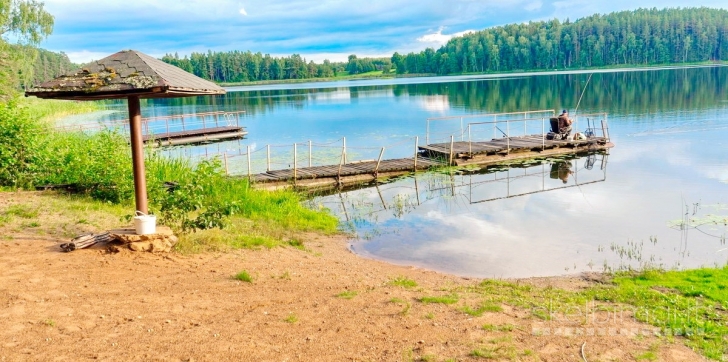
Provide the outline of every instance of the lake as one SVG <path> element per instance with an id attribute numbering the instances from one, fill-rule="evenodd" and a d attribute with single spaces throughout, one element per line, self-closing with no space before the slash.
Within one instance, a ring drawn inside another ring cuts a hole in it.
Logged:
<path id="1" fill-rule="evenodd" d="M 460 122 L 433 122 L 427 131 L 426 118 L 565 108 L 578 114 L 607 112 L 611 138 L 616 146 L 607 153 L 573 158 L 553 158 L 518 166 L 457 170 L 453 173 L 427 172 L 352 191 L 315 196 L 305 202 L 312 207 L 326 207 L 341 219 L 343 228 L 355 234 L 350 247 L 355 253 L 367 257 L 472 277 L 531 277 L 644 267 L 683 268 L 723 265 L 728 261 L 726 240 L 728 215 L 728 67 L 718 66 L 656 69 L 639 71 L 571 72 L 333 82 L 229 88 L 226 96 L 146 101 L 142 104 L 144 117 L 222 110 L 247 112 L 239 119 L 249 133 L 245 140 L 167 150 L 169 154 L 196 158 L 229 152 L 230 173 L 244 174 L 248 167 L 243 153 L 250 149 L 252 173 L 266 170 L 267 145 L 271 145 L 272 168 L 292 167 L 295 143 L 298 165 L 307 166 L 310 140 L 312 164 L 338 163 L 345 136 L 348 160 L 374 159 L 385 146 L 385 158 L 408 157 L 413 154 L 415 137 L 433 142 L 463 136 Z M 108 112 L 82 117 L 83 121 L 112 119 L 124 115 Z M 110 109 L 125 112 L 125 104 L 113 104 Z"/>

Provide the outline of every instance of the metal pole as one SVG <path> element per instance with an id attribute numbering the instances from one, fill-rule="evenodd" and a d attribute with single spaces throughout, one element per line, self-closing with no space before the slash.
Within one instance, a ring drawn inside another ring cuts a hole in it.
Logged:
<path id="1" fill-rule="evenodd" d="M 426 145 L 429 145 L 429 118 L 426 122 Z"/>
<path id="2" fill-rule="evenodd" d="M 185 131 L 185 119 L 183 116 L 181 119 L 182 127 L 182 131 Z"/>
<path id="3" fill-rule="evenodd" d="M 510 149 L 510 131 L 509 129 L 510 123 L 507 119 L 506 121 L 507 127 L 506 135 L 507 141 L 507 152 L 509 155 Z"/>
<path id="4" fill-rule="evenodd" d="M 460 117 L 461 134 L 461 141 L 463 141 L 464 133 L 463 121 L 463 117 Z"/>
<path id="5" fill-rule="evenodd" d="M 449 161 L 448 166 L 450 166 L 452 165 L 453 157 L 454 137 L 455 136 L 451 135 L 451 139 L 449 157 Z"/>
<path id="6" fill-rule="evenodd" d="M 472 156 L 472 143 L 471 130 L 471 126 L 469 123 L 468 127 L 469 145 L 469 151 L 471 158 Z"/>
<path id="7" fill-rule="evenodd" d="M 542 117 L 542 151 L 546 150 L 545 149 L 545 140 L 546 136 L 545 129 L 545 119 L 546 118 Z"/>
<path id="8" fill-rule="evenodd" d="M 297 177 L 297 145 L 298 144 L 294 143 L 293 153 L 294 157 L 293 164 L 293 175 L 294 183 Z"/>
<path id="9" fill-rule="evenodd" d="M 416 136 L 415 139 L 415 144 L 414 161 L 414 172 L 416 172 L 417 168 L 418 149 L 418 136 Z"/>
<path id="10" fill-rule="evenodd" d="M 379 177 L 377 177 L 379 167 L 382 159 L 383 153 L 385 149 L 385 147 L 382 147 L 380 151 L 379 157 L 378 159 L 374 173 L 375 173 L 375 179 Z"/>
<path id="11" fill-rule="evenodd" d="M 267 167 L 266 171 L 269 172 L 270 170 L 270 145 L 268 145 L 266 146 L 267 150 Z"/>
<path id="12" fill-rule="evenodd" d="M 228 160 L 227 152 L 226 152 L 223 154 L 225 171 L 226 175 L 229 175 Z"/>
<path id="13" fill-rule="evenodd" d="M 206 116 L 204 115 L 200 116 L 202 117 L 202 123 L 203 127 L 201 128 L 206 129 Z"/>
<path id="14" fill-rule="evenodd" d="M 132 154 L 134 182 L 136 210 L 146 214 L 148 213 L 147 193 L 144 161 L 143 142 L 141 131 L 141 114 L 139 96 L 130 96 L 128 99 L 128 105 Z"/>
<path id="15" fill-rule="evenodd" d="M 346 145 L 346 137 L 343 137 L 343 160 L 344 164 L 349 163 L 347 162 Z"/>
<path id="16" fill-rule="evenodd" d="M 310 140 L 308 141 L 309 151 L 309 167 L 312 167 L 312 141 Z"/>
<path id="17" fill-rule="evenodd" d="M 248 175 L 249 181 L 251 178 L 252 173 L 251 170 L 251 160 L 250 145 L 246 146 L 247 159 Z"/>

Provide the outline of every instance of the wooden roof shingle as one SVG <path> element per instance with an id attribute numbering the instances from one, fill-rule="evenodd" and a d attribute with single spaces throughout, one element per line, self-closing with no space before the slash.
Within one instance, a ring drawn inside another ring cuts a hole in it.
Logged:
<path id="1" fill-rule="evenodd" d="M 205 80 L 174 66 L 135 50 L 124 50 L 94 62 L 78 70 L 60 76 L 52 80 L 44 82 L 26 91 L 26 96 L 35 96 L 41 98 L 84 100 L 90 100 L 120 98 L 135 96 L 142 98 L 157 98 L 223 94 L 225 90 L 212 82 Z"/>

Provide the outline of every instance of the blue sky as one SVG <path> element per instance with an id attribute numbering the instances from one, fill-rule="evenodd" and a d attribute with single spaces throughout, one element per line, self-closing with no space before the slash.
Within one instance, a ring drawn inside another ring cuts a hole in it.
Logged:
<path id="1" fill-rule="evenodd" d="M 427 47 L 438 48 L 454 35 L 500 25 L 557 18 L 574 20 L 596 13 L 606 13 L 637 8 L 702 6 L 728 8 L 726 0 L 566 0 L 371 0 L 364 1 L 340 0 L 258 0 L 254 1 L 212 0 L 44 0 L 46 9 L 55 16 L 55 31 L 41 46 L 52 51 L 64 51 L 75 62 L 86 62 L 103 57 L 123 49 L 134 49 L 157 57 L 176 52 L 181 56 L 195 52 L 240 50 L 266 53 L 276 56 L 287 56 L 297 52 L 307 59 L 319 62 L 323 60 L 342 61 L 350 54 L 361 56 L 390 56 L 396 51 L 403 53 L 422 50 Z"/>

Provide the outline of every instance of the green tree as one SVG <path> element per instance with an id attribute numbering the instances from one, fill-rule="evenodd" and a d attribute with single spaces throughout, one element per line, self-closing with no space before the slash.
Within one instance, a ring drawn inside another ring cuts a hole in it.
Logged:
<path id="1" fill-rule="evenodd" d="M 52 32 L 54 23 L 53 16 L 44 10 L 44 3 L 34 0 L 0 0 L 0 100 L 5 95 L 11 94 L 13 89 L 17 89 L 20 84 L 32 80 L 33 66 L 37 54 L 35 47 Z M 16 40 L 17 45 L 11 45 L 8 41 L 9 36 Z"/>

